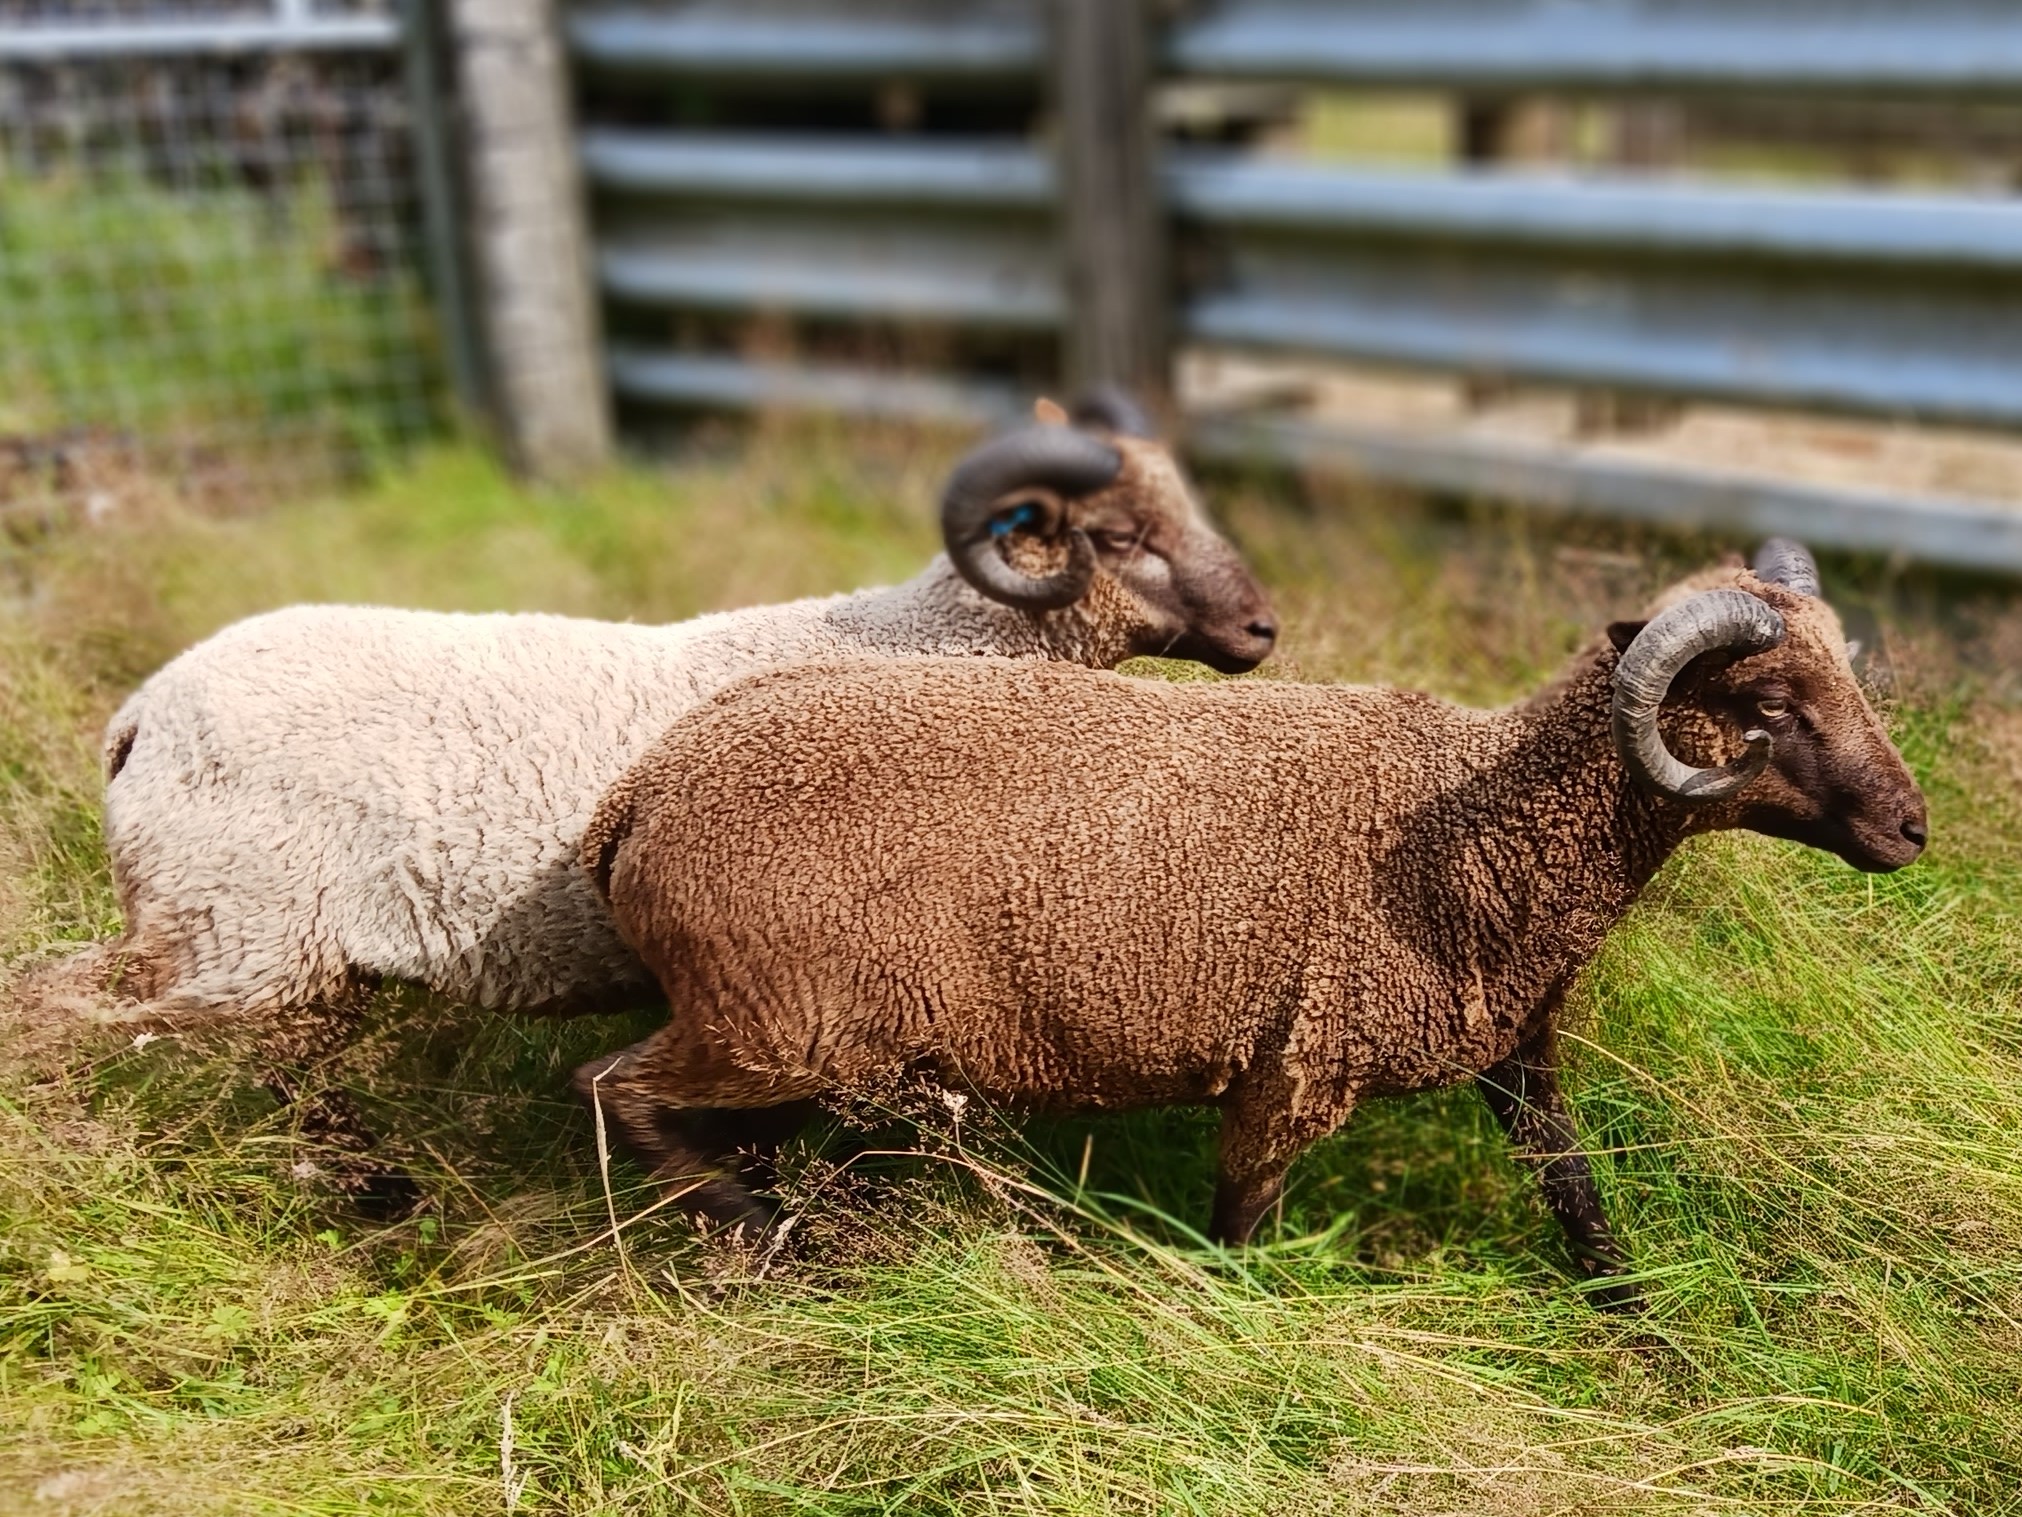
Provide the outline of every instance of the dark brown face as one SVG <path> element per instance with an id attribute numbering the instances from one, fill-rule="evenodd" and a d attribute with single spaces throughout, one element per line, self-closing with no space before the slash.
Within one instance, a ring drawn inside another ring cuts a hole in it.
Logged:
<path id="1" fill-rule="evenodd" d="M 1234 548 L 1205 520 L 1177 467 L 1163 450 L 1124 442 L 1129 455 L 1123 487 L 1094 498 L 1072 512 L 1072 520 L 1090 537 L 1101 567 L 1136 601 L 1145 620 L 1142 653 L 1195 660 L 1224 673 L 1242 673 L 1261 663 L 1273 649 L 1278 628 L 1268 597 Z"/>
<path id="2" fill-rule="evenodd" d="M 1730 824 L 1825 849 L 1865 872 L 1891 872 L 1916 860 L 1927 839 L 1925 798 L 1853 676 L 1836 616 L 1819 600 L 1771 592 L 1789 630 L 1783 646 L 1739 662 L 1706 678 L 1696 705 L 1717 720 L 1726 741 L 1738 749 L 1738 734 L 1751 729 L 1769 732 L 1773 744 L 1769 767 L 1726 806 L 1733 809 Z"/>

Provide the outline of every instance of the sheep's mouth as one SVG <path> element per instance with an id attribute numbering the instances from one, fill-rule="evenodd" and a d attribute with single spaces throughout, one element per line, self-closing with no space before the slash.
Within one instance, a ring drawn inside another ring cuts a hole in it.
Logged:
<path id="1" fill-rule="evenodd" d="M 1275 645 L 1275 637 L 1250 632 L 1246 629 L 1226 634 L 1209 634 L 1191 630 L 1165 649 L 1165 656 L 1198 662 L 1217 672 L 1231 675 L 1245 673 L 1258 667 L 1269 655 Z"/>
<path id="2" fill-rule="evenodd" d="M 1798 822 L 1786 816 L 1751 816 L 1742 823 L 1754 830 L 1830 853 L 1861 872 L 1878 874 L 1895 872 L 1914 862 L 1923 852 L 1924 842 L 1878 820 L 1827 815 Z"/>
<path id="3" fill-rule="evenodd" d="M 1817 838 L 1799 838 L 1835 854 L 1852 867 L 1864 873 L 1881 874 L 1896 872 L 1914 862 L 1922 854 L 1924 843 L 1877 823 L 1853 822 L 1830 819 L 1819 825 Z"/>

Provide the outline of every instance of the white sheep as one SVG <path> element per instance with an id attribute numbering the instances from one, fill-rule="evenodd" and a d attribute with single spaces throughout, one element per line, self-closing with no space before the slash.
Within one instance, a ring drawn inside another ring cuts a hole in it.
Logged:
<path id="1" fill-rule="evenodd" d="M 1061 412 L 979 447 L 952 474 L 942 505 L 948 553 L 898 587 L 715 614 L 670 626 L 615 624 L 545 615 L 460 615 L 346 606 L 296 606 L 228 626 L 155 673 L 117 712 L 107 729 L 105 835 L 127 927 L 91 970 L 134 1001 L 133 1018 L 256 1022 L 278 1067 L 331 1051 L 350 1035 L 359 987 L 392 976 L 489 1008 L 560 1014 L 652 999 L 656 990 L 576 863 L 579 841 L 602 792 L 673 719 L 740 675 L 784 661 L 901 654 L 998 654 L 1110 666 L 1136 654 L 1171 653 L 1238 670 L 1262 660 L 1276 635 L 1266 599 L 1236 553 L 1207 523 L 1167 450 L 1122 430 L 1129 415 L 1098 407 L 1090 426 L 1070 426 Z"/>

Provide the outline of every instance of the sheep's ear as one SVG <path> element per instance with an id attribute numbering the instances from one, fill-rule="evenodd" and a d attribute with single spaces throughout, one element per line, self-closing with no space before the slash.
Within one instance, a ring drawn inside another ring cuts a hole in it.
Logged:
<path id="1" fill-rule="evenodd" d="M 1646 620 L 1612 622 L 1607 629 L 1607 634 L 1612 644 L 1618 653 L 1626 651 L 1637 636 L 1647 624 Z"/>
<path id="2" fill-rule="evenodd" d="M 1050 426 L 1065 426 L 1069 424 L 1069 414 L 1063 407 L 1050 398 L 1041 396 L 1034 403 L 1034 418 L 1040 424 Z"/>

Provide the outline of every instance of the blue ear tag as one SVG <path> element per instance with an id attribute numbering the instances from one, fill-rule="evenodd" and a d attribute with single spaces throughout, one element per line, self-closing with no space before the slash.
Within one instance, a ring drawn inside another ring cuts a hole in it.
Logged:
<path id="1" fill-rule="evenodd" d="M 1039 507 L 1029 502 L 993 520 L 989 524 L 989 535 L 994 539 L 1004 537 L 1019 529 L 1033 526 L 1039 517 Z"/>

